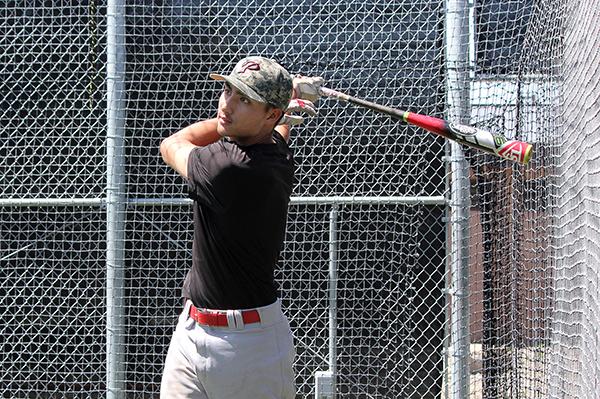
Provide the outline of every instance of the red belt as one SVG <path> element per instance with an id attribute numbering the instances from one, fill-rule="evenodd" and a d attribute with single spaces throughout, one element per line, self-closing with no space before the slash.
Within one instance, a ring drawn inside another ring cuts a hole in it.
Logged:
<path id="1" fill-rule="evenodd" d="M 202 325 L 224 327 L 231 327 L 228 322 L 227 311 L 202 310 L 197 308 L 192 304 L 190 307 L 190 317 L 198 323 Z M 242 319 L 245 324 L 259 323 L 261 321 L 259 312 L 256 310 L 245 310 L 241 311 Z"/>

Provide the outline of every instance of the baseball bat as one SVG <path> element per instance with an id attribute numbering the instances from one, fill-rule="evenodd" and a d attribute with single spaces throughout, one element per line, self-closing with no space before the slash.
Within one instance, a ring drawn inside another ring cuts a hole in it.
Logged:
<path id="1" fill-rule="evenodd" d="M 401 120 L 408 124 L 420 127 L 430 132 L 470 147 L 475 148 L 508 160 L 525 164 L 529 161 L 532 155 L 532 145 L 523 141 L 509 140 L 502 135 L 492 133 L 488 131 L 471 126 L 451 123 L 439 118 L 406 111 L 389 107 L 351 96 L 341 92 L 321 86 L 320 90 L 322 95 L 346 102 L 389 115 L 393 118 Z"/>

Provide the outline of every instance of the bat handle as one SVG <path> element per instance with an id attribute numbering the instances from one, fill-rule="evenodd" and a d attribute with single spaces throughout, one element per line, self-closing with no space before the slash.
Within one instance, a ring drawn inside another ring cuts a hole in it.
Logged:
<path id="1" fill-rule="evenodd" d="M 321 95 L 328 97 L 333 97 L 339 100 L 344 101 L 348 101 L 350 97 L 350 96 L 341 92 L 331 89 L 324 87 L 320 87 L 319 90 Z"/>

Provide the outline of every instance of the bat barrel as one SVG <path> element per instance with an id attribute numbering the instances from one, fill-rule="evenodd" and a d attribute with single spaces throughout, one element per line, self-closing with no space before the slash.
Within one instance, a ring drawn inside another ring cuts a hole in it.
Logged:
<path id="1" fill-rule="evenodd" d="M 532 145 L 518 140 L 508 140 L 503 136 L 470 126 L 450 123 L 442 119 L 430 116 L 413 113 L 375 103 L 348 95 L 322 86 L 320 90 L 322 95 L 335 98 L 341 101 L 349 102 L 362 107 L 383 113 L 412 125 L 420 127 L 428 131 L 468 146 L 482 150 L 508 160 L 525 164 L 529 161 L 532 155 Z"/>

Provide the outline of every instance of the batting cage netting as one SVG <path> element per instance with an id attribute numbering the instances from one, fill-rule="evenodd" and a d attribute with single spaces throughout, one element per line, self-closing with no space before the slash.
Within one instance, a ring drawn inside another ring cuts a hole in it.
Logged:
<path id="1" fill-rule="evenodd" d="M 600 1 L 531 0 L 313 1 L 93 0 L 58 2 L 31 0 L 1 2 L 0 11 L 0 396 L 6 398 L 157 398 L 167 348 L 181 308 L 180 288 L 191 261 L 191 208 L 184 180 L 164 164 L 158 150 L 161 140 L 192 122 L 214 116 L 222 85 L 208 78 L 209 72 L 229 72 L 237 60 L 252 54 L 274 58 L 291 72 L 324 77 L 328 87 L 377 103 L 467 124 L 534 144 L 533 159 L 526 165 L 513 163 L 446 140 L 372 111 L 323 97 L 317 104 L 319 114 L 293 130 L 291 141 L 297 165 L 297 179 L 289 210 L 286 240 L 276 273 L 284 310 L 291 323 L 297 351 L 295 366 L 298 398 L 597 398 L 600 391 L 600 202 Z"/>

